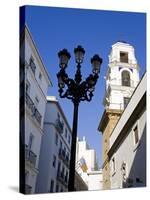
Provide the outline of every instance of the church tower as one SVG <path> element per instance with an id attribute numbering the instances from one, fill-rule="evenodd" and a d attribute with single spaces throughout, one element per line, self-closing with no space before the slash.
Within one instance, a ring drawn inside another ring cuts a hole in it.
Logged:
<path id="1" fill-rule="evenodd" d="M 135 57 L 135 52 L 133 46 L 123 41 L 118 41 L 117 43 L 113 44 L 109 55 L 109 61 L 108 68 L 105 79 L 106 81 L 106 89 L 104 97 L 103 102 L 105 109 L 100 122 L 98 129 L 102 133 L 103 137 L 103 167 L 102 165 L 103 173 L 103 189 L 110 189 L 110 171 L 108 155 L 107 154 L 109 150 L 109 139 L 115 126 L 117 123 L 123 111 L 126 107 L 129 101 L 131 96 L 139 81 L 139 69 L 136 58 Z"/>

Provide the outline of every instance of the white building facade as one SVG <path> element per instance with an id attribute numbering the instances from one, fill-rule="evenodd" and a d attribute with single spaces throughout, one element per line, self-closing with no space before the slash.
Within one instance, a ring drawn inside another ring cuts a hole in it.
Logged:
<path id="1" fill-rule="evenodd" d="M 24 67 L 25 67 L 24 75 L 25 79 L 25 117 L 25 130 L 24 134 L 25 152 L 25 193 L 34 193 L 35 191 L 36 180 L 38 172 L 39 172 L 38 167 L 40 150 L 41 142 L 42 137 L 44 133 L 43 130 L 43 124 L 45 112 L 46 104 L 46 97 L 49 85 L 51 87 L 51 82 L 47 72 L 42 61 L 35 44 L 30 33 L 28 28 L 25 25 L 24 31 L 21 38 L 21 46 L 20 53 L 21 59 L 25 63 Z"/>
<path id="2" fill-rule="evenodd" d="M 76 162 L 79 162 L 82 157 L 85 159 L 87 167 L 89 171 L 93 171 L 97 169 L 96 154 L 95 150 L 94 149 L 90 149 L 90 148 L 87 142 L 85 137 L 83 137 L 83 140 L 81 140 L 78 138 L 77 137 L 76 152 Z"/>
<path id="3" fill-rule="evenodd" d="M 47 99 L 46 111 L 45 115 L 44 124 L 44 134 L 42 140 L 40 155 L 39 168 L 39 172 L 37 180 L 36 189 L 36 193 L 61 192 L 69 191 L 68 190 L 69 168 L 70 156 L 71 146 L 71 142 L 72 136 L 71 129 L 66 118 L 62 109 L 56 97 L 52 96 L 48 96 Z"/>
<path id="4" fill-rule="evenodd" d="M 99 170 L 98 168 L 96 156 L 96 152 L 94 149 L 90 149 L 90 148 L 85 138 L 84 136 L 82 141 L 78 138 L 77 137 L 76 152 L 76 170 L 82 178 L 87 185 L 88 186 L 88 190 L 101 190 L 102 188 L 102 170 Z"/>
<path id="5" fill-rule="evenodd" d="M 88 178 L 88 189 L 89 191 L 98 190 L 102 190 L 103 186 L 102 171 L 101 169 L 96 171 L 91 171 L 87 172 Z"/>
<path id="6" fill-rule="evenodd" d="M 111 172 L 110 176 L 111 182 L 111 188 L 137 187 L 141 187 L 146 186 L 146 73 L 145 73 L 136 89 L 133 94 L 131 98 L 118 123 L 112 133 L 110 140 L 110 149 L 108 153 L 110 161 L 110 166 Z"/>

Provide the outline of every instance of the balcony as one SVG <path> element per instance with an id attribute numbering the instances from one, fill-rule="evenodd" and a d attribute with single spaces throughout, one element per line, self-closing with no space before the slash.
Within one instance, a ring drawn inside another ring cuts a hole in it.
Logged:
<path id="1" fill-rule="evenodd" d="M 70 163 L 69 157 L 67 156 L 66 156 L 64 161 L 67 167 L 69 167 Z"/>
<path id="2" fill-rule="evenodd" d="M 56 119 L 55 124 L 55 126 L 57 130 L 61 135 L 63 132 L 64 125 L 63 124 L 60 120 L 61 119 Z"/>
<path id="3" fill-rule="evenodd" d="M 36 107 L 35 109 L 35 115 L 34 115 L 38 123 L 41 125 L 41 121 L 42 117 L 38 110 L 37 109 Z"/>
<path id="4" fill-rule="evenodd" d="M 29 66 L 30 66 L 33 73 L 35 75 L 36 66 L 33 60 L 31 59 L 30 58 L 30 62 Z"/>
<path id="5" fill-rule="evenodd" d="M 31 194 L 32 188 L 30 185 L 26 184 L 25 185 L 25 194 Z"/>
<path id="6" fill-rule="evenodd" d="M 58 171 L 57 174 L 57 180 L 63 184 L 64 184 L 64 176 L 63 172 Z"/>
<path id="7" fill-rule="evenodd" d="M 66 165 L 68 168 L 69 166 L 70 162 L 69 164 L 70 160 L 69 162 L 69 157 L 68 157 L 63 149 L 59 149 L 59 157 L 62 161 L 63 159 L 63 161 Z"/>
<path id="8" fill-rule="evenodd" d="M 65 151 L 63 149 L 59 149 L 59 155 L 61 159 L 65 159 Z"/>
<path id="9" fill-rule="evenodd" d="M 58 171 L 57 175 L 57 179 L 59 182 L 67 187 L 68 185 L 68 177 L 63 175 L 65 174 L 64 173 L 59 171 Z"/>
<path id="10" fill-rule="evenodd" d="M 116 86 L 128 87 L 135 88 L 137 86 L 138 82 L 139 81 L 135 81 L 130 79 L 130 81 L 129 82 L 125 82 L 124 86 L 122 80 L 123 79 L 110 79 L 109 82 L 111 86 L 115 86 L 118 87 Z"/>
<path id="11" fill-rule="evenodd" d="M 32 114 L 32 116 L 34 116 L 36 120 L 39 124 L 40 125 L 41 125 L 41 121 L 42 117 L 41 115 L 35 106 L 34 103 L 28 94 L 26 92 L 26 103 Z"/>
<path id="12" fill-rule="evenodd" d="M 117 111 L 122 112 L 125 108 L 124 109 L 124 104 L 122 103 L 112 103 L 110 102 L 109 104 L 105 105 L 106 109 L 110 109 L 119 110 Z"/>
<path id="13" fill-rule="evenodd" d="M 37 156 L 34 152 L 32 152 L 30 148 L 29 150 L 27 145 L 25 145 L 25 157 L 26 161 L 28 161 L 34 168 L 36 164 L 36 160 Z"/>
<path id="14" fill-rule="evenodd" d="M 66 175 L 64 179 L 65 184 L 66 188 L 68 185 L 68 177 Z"/>

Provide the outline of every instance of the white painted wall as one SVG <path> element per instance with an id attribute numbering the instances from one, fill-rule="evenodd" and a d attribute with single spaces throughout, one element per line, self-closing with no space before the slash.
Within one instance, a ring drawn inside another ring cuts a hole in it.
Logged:
<path id="1" fill-rule="evenodd" d="M 34 103 L 35 103 L 35 97 L 37 96 L 39 100 L 39 102 L 37 106 L 36 107 L 42 117 L 41 125 L 37 122 L 33 114 L 26 104 L 25 111 L 25 144 L 28 145 L 29 143 L 29 137 L 32 132 L 33 137 L 34 136 L 32 145 L 31 150 L 37 156 L 36 163 L 35 167 L 31 166 L 30 166 L 26 164 L 26 169 L 29 173 L 28 179 L 26 183 L 32 187 L 32 189 L 31 193 L 35 193 L 35 187 L 38 170 L 39 156 L 40 152 L 41 140 L 43 133 L 43 123 L 45 111 L 46 103 L 46 98 L 48 87 L 51 85 L 50 80 L 41 59 L 31 35 L 27 27 L 25 27 L 25 38 L 22 42 L 21 49 L 21 59 L 26 63 L 25 68 L 25 85 L 28 81 L 30 84 L 30 90 L 28 94 Z M 31 54 L 34 59 L 34 62 L 36 66 L 35 75 L 33 73 L 30 66 L 29 65 L 29 61 L 31 56 Z M 42 75 L 42 79 L 40 81 L 39 77 L 39 73 L 43 74 Z M 25 59 L 24 57 L 25 54 Z"/>
<path id="2" fill-rule="evenodd" d="M 102 188 L 102 170 L 97 171 L 96 154 L 95 150 L 90 148 L 84 136 L 83 139 L 84 140 L 79 140 L 79 138 L 77 139 L 76 156 L 76 169 L 77 171 L 84 181 L 88 186 L 88 190 L 101 190 Z M 83 172 L 83 171 L 79 164 L 82 157 L 84 158 L 88 169 L 87 168 L 87 172 Z"/>
<path id="3" fill-rule="evenodd" d="M 86 175 L 88 175 L 88 189 L 89 191 L 96 190 L 102 190 L 103 186 L 102 182 L 103 184 L 102 170 L 98 171 L 90 172 Z"/>
<path id="4" fill-rule="evenodd" d="M 129 178 L 133 180 L 133 183 L 129 186 L 135 187 L 144 186 L 146 181 L 146 111 L 144 107 L 143 110 L 139 116 L 135 116 L 135 120 L 133 124 L 128 129 L 128 133 L 127 135 L 114 152 L 113 150 L 113 156 L 112 154 L 110 162 L 111 174 L 110 178 L 111 180 L 111 188 L 122 188 L 123 186 L 123 179 L 121 167 L 123 162 L 126 163 L 126 178 Z M 112 148 L 123 128 L 126 125 L 127 121 L 131 115 L 135 110 L 142 97 L 146 91 L 146 73 L 138 86 L 122 116 L 121 117 L 110 138 L 110 148 Z M 138 126 L 139 138 L 139 142 L 135 145 L 133 133 L 133 130 L 137 124 Z M 113 169 L 113 157 L 115 160 L 115 172 Z M 137 178 L 143 181 L 143 183 L 139 183 L 136 181 L 136 177 Z"/>
<path id="5" fill-rule="evenodd" d="M 62 191 L 67 191 L 67 187 L 63 184 L 62 184 L 58 181 L 57 180 L 57 176 L 58 162 L 62 163 L 61 164 L 61 171 L 64 166 L 64 173 L 65 175 L 67 171 L 68 173 L 68 178 L 69 176 L 69 169 L 59 157 L 60 141 L 62 142 L 62 149 L 66 148 L 66 152 L 69 153 L 69 159 L 70 157 L 71 140 L 69 144 L 68 140 L 69 134 L 71 139 L 71 130 L 70 127 L 66 121 L 66 118 L 56 98 L 54 97 L 47 97 L 48 103 L 47 101 L 44 123 L 44 134 L 42 140 L 40 156 L 39 167 L 39 172 L 37 180 L 36 189 L 36 193 L 45 193 L 50 192 L 50 188 L 51 180 L 54 180 L 54 188 L 53 192 L 56 192 L 56 185 L 60 186 L 59 187 L 59 193 L 62 189 Z M 55 127 L 55 123 L 57 118 L 57 114 L 58 112 L 60 116 L 60 120 L 63 121 L 64 125 L 64 130 L 62 134 L 58 133 L 57 129 Z M 54 168 L 52 164 L 53 160 L 53 155 L 57 156 L 56 157 L 56 167 Z M 58 136 L 58 144 L 55 143 L 56 133 Z M 66 127 L 68 134 L 66 139 L 65 135 L 65 131 Z"/>
<path id="6" fill-rule="evenodd" d="M 96 164 L 96 153 L 94 149 L 90 149 L 88 146 L 86 139 L 85 141 L 85 136 L 82 141 L 77 140 L 76 155 L 76 161 L 77 163 L 80 159 L 81 158 L 83 157 L 85 160 L 89 171 L 91 171 L 95 170 Z"/>

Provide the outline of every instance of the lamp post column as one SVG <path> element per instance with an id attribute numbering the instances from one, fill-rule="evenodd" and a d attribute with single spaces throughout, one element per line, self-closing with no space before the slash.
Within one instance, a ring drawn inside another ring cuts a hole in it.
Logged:
<path id="1" fill-rule="evenodd" d="M 76 154 L 76 145 L 77 131 L 78 115 L 78 108 L 79 104 L 78 102 L 74 102 L 74 112 L 73 119 L 72 134 L 71 152 L 70 166 L 69 179 L 68 187 L 68 191 L 74 191 L 75 187 L 74 189 L 75 179 L 75 170 Z"/>
<path id="2" fill-rule="evenodd" d="M 70 157 L 70 167 L 68 187 L 68 191 L 74 191 L 75 177 L 76 152 L 76 144 L 77 132 L 78 114 L 78 110 L 79 102 L 82 101 L 86 101 L 90 102 L 92 100 L 93 94 L 94 89 L 99 76 L 98 75 L 100 72 L 100 67 L 102 63 L 102 59 L 96 54 L 91 58 L 92 70 L 92 74 L 89 75 L 85 80 L 86 81 L 82 81 L 82 77 L 80 69 L 81 68 L 81 64 L 83 61 L 85 51 L 79 44 L 78 47 L 74 49 L 76 64 L 77 62 L 77 70 L 74 79 L 69 78 L 68 75 L 65 70 L 68 64 L 68 62 L 71 56 L 67 49 L 64 49 L 58 53 L 58 56 L 60 61 L 59 65 L 61 69 L 60 70 L 57 75 L 58 80 L 59 94 L 61 98 L 66 98 L 72 100 L 74 107 L 73 123 L 72 130 L 71 154 Z"/>

